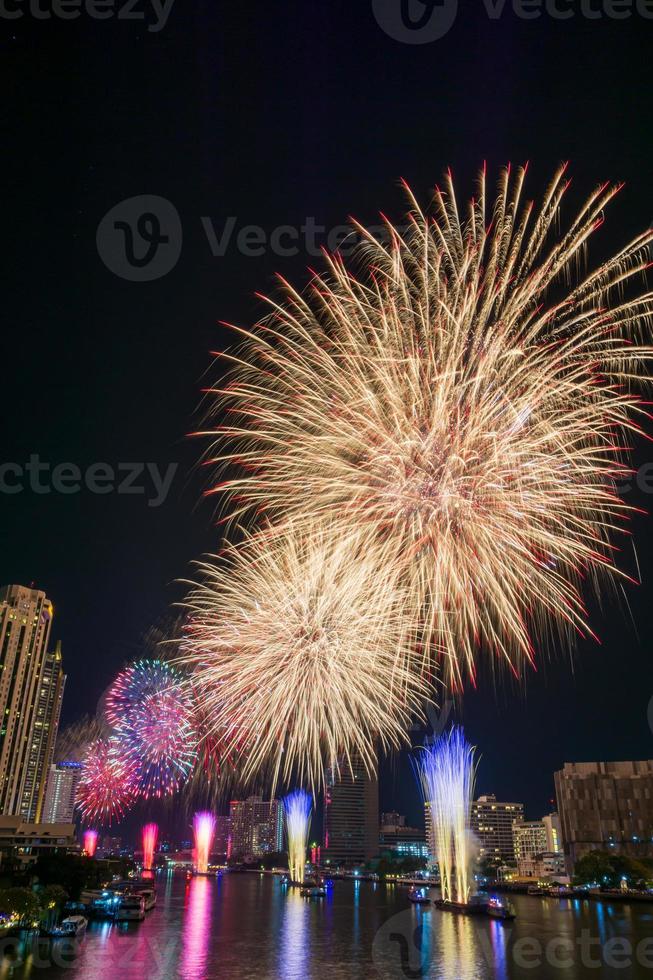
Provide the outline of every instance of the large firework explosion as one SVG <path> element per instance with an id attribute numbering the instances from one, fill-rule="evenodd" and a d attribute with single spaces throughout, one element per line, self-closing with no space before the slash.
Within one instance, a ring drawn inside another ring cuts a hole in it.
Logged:
<path id="1" fill-rule="evenodd" d="M 328 259 L 327 273 L 315 276 L 306 295 L 284 284 L 285 294 L 265 321 L 243 335 L 226 381 L 216 390 L 216 415 L 227 422 L 209 431 L 223 479 L 216 489 L 232 507 L 232 519 L 265 511 L 274 524 L 291 521 L 296 531 L 326 520 L 342 536 L 354 531 L 406 587 L 412 618 L 424 638 L 414 668 L 430 670 L 435 658 L 453 687 L 460 690 L 466 672 L 474 679 L 478 650 L 486 648 L 519 673 L 522 660 L 532 661 L 536 642 L 588 633 L 582 586 L 597 588 L 616 573 L 614 543 L 630 510 L 616 493 L 615 480 L 626 471 L 628 443 L 646 412 L 632 382 L 652 352 L 640 342 L 653 310 L 653 293 L 636 291 L 649 260 L 649 230 L 591 272 L 582 272 L 588 241 L 602 224 L 604 210 L 619 188 L 605 184 L 596 189 L 562 233 L 556 232 L 560 206 L 569 186 L 564 167 L 557 172 L 538 209 L 521 200 L 526 169 L 502 173 L 495 202 L 488 202 L 485 172 L 480 177 L 478 194 L 460 215 L 450 174 L 427 216 L 412 198 L 407 233 L 388 228 L 389 245 L 367 237 L 358 278 L 336 256 Z M 238 667 L 217 669 L 227 683 L 261 666 L 261 653 L 242 637 L 271 622 L 257 610 L 237 628 Z M 292 668 L 296 683 L 280 700 L 280 709 L 309 741 L 316 718 L 294 718 L 302 702 L 301 670 L 319 684 L 304 649 Z M 238 678 L 229 716 L 236 725 L 236 698 L 244 697 L 246 726 L 254 723 L 253 699 Z M 358 726 L 353 705 L 343 703 L 340 725 Z M 216 578 L 194 599 L 205 615 Z M 386 669 L 378 663 L 368 684 L 387 685 Z M 217 596 L 215 612 L 224 610 L 224 598 Z M 289 610 L 286 596 L 274 614 Z"/>
<path id="2" fill-rule="evenodd" d="M 385 575 L 372 549 L 364 552 L 356 542 L 327 531 L 308 537 L 259 533 L 239 547 L 229 546 L 219 562 L 200 565 L 201 580 L 187 599 L 189 617 L 179 659 L 193 668 L 193 683 L 203 694 L 203 704 L 226 754 L 238 761 L 240 775 L 245 782 L 264 772 L 275 782 L 295 776 L 314 788 L 323 782 L 325 768 L 346 765 L 352 753 L 359 753 L 368 768 L 374 767 L 378 746 L 397 746 L 406 740 L 405 729 L 429 692 L 425 683 L 405 667 L 411 652 L 404 614 L 406 600 L 395 582 Z"/>
<path id="3" fill-rule="evenodd" d="M 83 759 L 82 775 L 77 791 L 76 804 L 80 810 L 85 821 L 100 824 L 110 824 L 116 820 L 120 820 L 136 801 L 137 781 L 137 767 L 124 751 L 116 738 L 112 737 L 108 739 L 99 739 L 89 746 Z"/>
<path id="4" fill-rule="evenodd" d="M 189 775 L 196 757 L 196 734 L 193 727 L 193 699 L 186 679 L 172 666 L 161 660 L 144 659 L 131 664 L 119 674 L 107 694 L 105 708 L 107 719 L 113 728 L 122 752 L 138 770 L 138 793 L 146 798 L 166 796 L 176 791 Z"/>
<path id="5" fill-rule="evenodd" d="M 291 881 L 300 883 L 304 882 L 304 876 L 312 807 L 312 797 L 303 790 L 296 790 L 286 796 L 283 800 L 283 807 L 288 847 L 288 862 L 289 874 Z"/>
<path id="6" fill-rule="evenodd" d="M 468 902 L 471 886 L 470 816 L 475 777 L 474 749 L 466 741 L 462 729 L 454 727 L 448 734 L 437 737 L 432 745 L 421 751 L 416 763 L 416 768 L 431 827 L 436 856 L 440 872 L 442 896 L 446 901 Z"/>

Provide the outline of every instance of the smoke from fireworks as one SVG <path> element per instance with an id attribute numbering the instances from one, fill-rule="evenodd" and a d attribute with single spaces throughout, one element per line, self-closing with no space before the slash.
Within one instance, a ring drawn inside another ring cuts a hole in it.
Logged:
<path id="1" fill-rule="evenodd" d="M 88 829 L 84 832 L 83 839 L 83 849 L 87 856 L 92 858 L 95 854 L 98 841 L 98 834 L 97 830 L 92 829 Z"/>
<path id="2" fill-rule="evenodd" d="M 202 564 L 202 581 L 186 600 L 190 613 L 180 659 L 193 666 L 193 683 L 202 693 L 204 707 L 226 751 L 238 759 L 245 782 L 267 769 L 274 785 L 279 777 L 287 780 L 293 775 L 315 787 L 323 781 L 325 768 L 347 765 L 351 753 L 358 752 L 369 769 L 375 766 L 379 741 L 385 747 L 406 741 L 405 728 L 428 694 L 425 684 L 406 669 L 409 641 L 398 586 L 387 579 L 370 549 L 365 552 L 352 541 L 327 533 L 305 539 L 291 534 L 282 536 L 261 534 L 247 541 L 243 547 L 229 547 L 220 564 Z"/>
<path id="3" fill-rule="evenodd" d="M 152 870 L 154 866 L 154 857 L 158 836 L 158 825 L 155 823 L 149 823 L 143 826 L 142 833 L 143 868 L 147 870 Z"/>
<path id="4" fill-rule="evenodd" d="M 451 175 L 436 193 L 432 216 L 424 215 L 412 197 L 408 232 L 402 236 L 388 225 L 389 245 L 366 238 L 361 277 L 355 278 L 338 256 L 328 259 L 328 273 L 314 278 L 305 296 L 284 283 L 285 295 L 265 322 L 246 332 L 224 385 L 216 389 L 216 415 L 229 421 L 213 431 L 215 458 L 228 478 L 215 488 L 234 504 L 232 518 L 265 510 L 275 523 L 291 520 L 297 529 L 327 520 L 360 534 L 404 583 L 424 639 L 415 667 L 421 669 L 437 656 L 453 686 L 459 688 L 466 672 L 474 678 L 478 649 L 489 649 L 517 673 L 523 659 L 533 659 L 534 642 L 588 632 L 582 589 L 615 576 L 614 540 L 631 510 L 616 493 L 615 482 L 626 470 L 628 443 L 646 412 L 631 387 L 651 351 L 638 342 L 638 328 L 650 327 L 653 293 L 638 293 L 635 281 L 648 266 L 651 230 L 639 236 L 591 272 L 579 273 L 589 239 L 602 223 L 604 210 L 620 187 L 604 185 L 596 189 L 563 233 L 556 236 L 557 216 L 569 184 L 562 167 L 549 187 L 539 210 L 521 201 L 526 168 L 502 173 L 494 203 L 487 201 L 485 172 L 464 216 L 459 214 Z"/>
<path id="5" fill-rule="evenodd" d="M 107 694 L 105 709 L 108 720 L 114 729 L 124 753 L 138 768 L 138 793 L 147 798 L 164 796 L 174 792 L 189 775 L 196 755 L 196 735 L 192 726 L 193 702 L 188 684 L 175 669 L 163 661 L 144 659 L 130 665 L 119 674 Z"/>
<path id="6" fill-rule="evenodd" d="M 86 715 L 77 722 L 69 725 L 60 731 L 56 743 L 54 757 L 56 761 L 70 761 L 81 762 L 91 743 L 101 738 L 105 734 L 103 726 L 96 717 Z"/>
<path id="7" fill-rule="evenodd" d="M 312 807 L 312 797 L 306 792 L 302 790 L 296 790 L 286 796 L 283 800 L 283 806 L 288 846 L 288 860 L 289 874 L 291 881 L 300 883 L 304 881 L 304 876 Z"/>
<path id="8" fill-rule="evenodd" d="M 470 815 L 475 776 L 474 749 L 466 741 L 462 729 L 454 727 L 448 734 L 439 736 L 432 745 L 421 750 L 416 766 L 424 800 L 428 805 L 428 812 L 441 880 L 442 898 L 448 901 L 468 902 L 471 882 Z"/>
<path id="9" fill-rule="evenodd" d="M 120 819 L 136 800 L 136 767 L 132 760 L 123 752 L 122 747 L 116 738 L 97 740 L 90 745 L 82 761 L 82 775 L 78 786 L 76 803 L 85 820 L 110 825 L 115 819 Z"/>
<path id="10" fill-rule="evenodd" d="M 215 831 L 215 818 L 213 814 L 209 812 L 199 812 L 195 815 L 193 824 L 195 849 L 194 850 L 194 866 L 196 871 L 203 874 L 207 874 L 211 849 Z"/>

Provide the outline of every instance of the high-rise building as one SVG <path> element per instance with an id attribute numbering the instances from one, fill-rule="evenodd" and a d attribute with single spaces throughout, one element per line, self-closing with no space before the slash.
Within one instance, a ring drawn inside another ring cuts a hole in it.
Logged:
<path id="1" fill-rule="evenodd" d="M 219 855 L 226 855 L 229 851 L 229 843 L 231 822 L 229 816 L 221 815 L 216 816 L 214 841 L 213 842 L 213 851 Z"/>
<path id="2" fill-rule="evenodd" d="M 65 678 L 62 670 L 60 649 L 47 653 L 53 613 L 52 605 L 44 592 L 16 585 L 0 588 L 0 814 L 20 816 L 26 822 L 40 822 L 44 802 L 46 778 L 53 755 Z"/>
<path id="3" fill-rule="evenodd" d="M 562 837 L 560 819 L 558 812 L 554 812 L 542 818 L 545 826 L 547 838 L 547 844 L 546 851 L 553 853 L 562 853 Z"/>
<path id="4" fill-rule="evenodd" d="M 69 823 L 74 821 L 74 808 L 77 789 L 82 773 L 82 763 L 74 761 L 64 761 L 55 763 L 50 766 L 47 782 L 47 786 L 43 808 L 42 823 Z"/>
<path id="5" fill-rule="evenodd" d="M 379 850 L 382 854 L 387 852 L 396 858 L 408 857 L 427 858 L 429 854 L 424 830 L 406 825 L 405 816 L 394 812 L 382 813 L 379 837 Z"/>
<path id="6" fill-rule="evenodd" d="M 471 805 L 471 829 L 479 841 L 480 857 L 497 863 L 504 862 L 513 862 L 515 858 L 513 838 L 513 823 L 523 823 L 524 813 L 523 803 L 499 802 L 494 795 L 483 795 Z"/>
<path id="7" fill-rule="evenodd" d="M 520 874 L 529 874 L 528 870 L 538 854 L 543 854 L 547 849 L 547 835 L 544 821 L 518 821 L 513 823 L 513 840 L 514 854 Z"/>
<path id="8" fill-rule="evenodd" d="M 231 801 L 229 819 L 230 823 L 228 852 L 230 856 L 262 855 L 262 854 L 283 851 L 283 809 L 280 800 L 265 801 L 259 796 L 252 796 L 243 801 Z"/>
<path id="9" fill-rule="evenodd" d="M 324 796 L 323 821 L 324 825 L 322 859 L 332 865 L 361 863 L 377 855 L 379 850 L 379 810 L 377 773 L 369 774 L 359 756 L 351 756 L 351 764 L 343 762 L 339 774 L 331 771 L 327 774 L 327 783 Z"/>
<path id="10" fill-rule="evenodd" d="M 612 850 L 638 857 L 653 856 L 653 760 L 640 761 L 565 763 L 563 769 L 554 774 L 555 787 L 567 870 L 571 873 L 577 860 L 592 849 Z"/>

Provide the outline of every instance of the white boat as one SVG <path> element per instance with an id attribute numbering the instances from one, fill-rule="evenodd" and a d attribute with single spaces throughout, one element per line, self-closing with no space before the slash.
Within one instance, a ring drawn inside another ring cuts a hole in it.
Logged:
<path id="1" fill-rule="evenodd" d="M 139 890 L 138 894 L 142 897 L 144 901 L 145 911 L 149 911 L 156 906 L 156 893 L 154 889 L 150 889 L 146 890 Z"/>
<path id="2" fill-rule="evenodd" d="M 78 915 L 72 915 L 63 919 L 59 925 L 52 928 L 50 934 L 53 938 L 70 937 L 78 937 L 84 933 L 88 925 L 88 921 L 84 916 Z"/>
<path id="3" fill-rule="evenodd" d="M 143 921 L 145 917 L 145 901 L 142 895 L 125 895 L 120 901 L 115 912 L 114 917 L 116 921 Z"/>

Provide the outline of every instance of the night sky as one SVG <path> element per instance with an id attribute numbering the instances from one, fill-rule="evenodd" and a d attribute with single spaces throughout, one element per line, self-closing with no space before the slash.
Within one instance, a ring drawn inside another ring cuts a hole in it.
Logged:
<path id="1" fill-rule="evenodd" d="M 2 348 L 2 460 L 22 467 L 36 454 L 47 465 L 156 464 L 159 473 L 176 464 L 170 492 L 158 507 L 151 478 L 139 475 L 132 486 L 144 493 L 40 493 L 26 483 L 21 493 L 0 493 L 0 580 L 42 587 L 55 604 L 54 638 L 62 641 L 68 679 L 63 711 L 66 723 L 91 710 L 123 661 L 142 652 L 144 633 L 166 617 L 192 561 L 219 545 L 212 504 L 201 498 L 207 475 L 198 464 L 202 446 L 186 435 L 198 425 L 202 385 L 216 377 L 209 352 L 230 342 L 219 321 L 249 325 L 263 309 L 254 292 L 271 290 L 276 271 L 302 285 L 314 258 L 300 241 L 293 256 L 263 245 L 259 255 L 242 254 L 235 237 L 246 225 L 260 226 L 266 239 L 280 225 L 337 227 L 352 213 L 364 223 L 376 223 L 379 209 L 399 221 L 405 204 L 397 181 L 404 176 L 423 202 L 449 164 L 463 198 L 484 158 L 494 175 L 502 163 L 531 161 L 528 193 L 539 195 L 558 162 L 568 159 L 579 196 L 607 178 L 627 182 L 597 239 L 594 258 L 630 239 L 653 219 L 653 109 L 650 64 L 653 24 L 626 4 L 588 3 L 558 4 L 574 12 L 572 19 L 520 19 L 507 1 L 500 17 L 488 17 L 489 2 L 464 2 L 448 34 L 423 45 L 398 41 L 378 23 L 397 23 L 399 0 L 344 0 L 224 3 L 219 0 L 177 0 L 160 31 L 151 5 L 134 7 L 143 19 L 111 18 L 37 19 L 24 2 L 6 2 L 23 17 L 0 20 L 3 72 L 4 341 Z M 653 754 L 647 707 L 653 692 L 649 638 L 653 600 L 653 523 L 643 515 L 633 522 L 643 585 L 593 609 L 593 625 L 601 639 L 542 663 L 521 688 L 485 675 L 457 712 L 482 755 L 478 789 L 525 802 L 533 819 L 546 812 L 553 792 L 552 772 L 567 760 L 647 758 Z M 101 220 L 120 201 L 139 195 L 156 195 L 174 204 L 183 228 L 182 254 L 170 272 L 152 281 L 127 281 L 106 267 L 95 240 Z M 384 766 L 382 805 L 417 814 L 417 800 L 404 758 Z M 219 240 L 230 217 L 235 228 L 221 255 L 213 255 L 206 228 Z M 638 507 L 650 508 L 650 495 L 633 489 L 628 496 Z M 653 448 L 645 444 L 637 449 L 637 466 L 653 460 Z M 624 566 L 633 571 L 632 550 L 625 541 Z"/>

